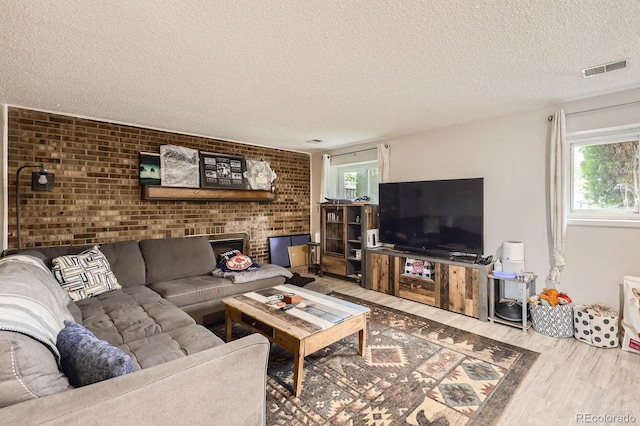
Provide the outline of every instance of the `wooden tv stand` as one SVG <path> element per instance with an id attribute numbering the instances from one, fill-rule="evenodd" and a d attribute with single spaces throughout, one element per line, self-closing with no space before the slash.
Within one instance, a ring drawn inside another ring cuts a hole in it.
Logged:
<path id="1" fill-rule="evenodd" d="M 483 321 L 488 321 L 488 275 L 492 269 L 492 265 L 484 265 L 454 261 L 444 258 L 432 257 L 414 253 L 399 251 L 387 248 L 366 249 L 367 263 L 367 268 L 365 288 L 374 290 L 477 318 Z M 433 263 L 435 267 L 435 273 L 433 279 L 405 274 L 405 263 L 407 258 L 428 261 Z"/>

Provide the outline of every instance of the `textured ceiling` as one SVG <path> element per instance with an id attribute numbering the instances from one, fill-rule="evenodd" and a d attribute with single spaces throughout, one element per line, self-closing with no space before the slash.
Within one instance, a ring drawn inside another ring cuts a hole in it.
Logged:
<path id="1" fill-rule="evenodd" d="M 527 1 L 499 0 L 378 0 L 346 1 L 312 0 L 248 1 L 244 0 L 188 1 L 63 0 L 55 1 L 5 0 L 0 1 L 0 103 L 61 112 L 262 145 L 308 151 L 398 136 L 621 90 L 640 87 L 640 0 Z M 580 76 L 583 68 L 621 59 L 630 60 L 627 68 L 587 79 Z M 305 140 L 322 139 L 322 145 L 305 144 Z"/>

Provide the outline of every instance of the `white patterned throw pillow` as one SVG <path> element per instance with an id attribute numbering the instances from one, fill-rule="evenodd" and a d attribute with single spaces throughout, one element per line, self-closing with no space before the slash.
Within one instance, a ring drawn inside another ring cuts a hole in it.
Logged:
<path id="1" fill-rule="evenodd" d="M 52 271 L 62 288 L 68 292 L 73 301 L 83 300 L 112 290 L 122 289 L 111 269 L 108 261 L 97 245 L 77 255 L 66 255 L 57 257 L 52 260 Z"/>

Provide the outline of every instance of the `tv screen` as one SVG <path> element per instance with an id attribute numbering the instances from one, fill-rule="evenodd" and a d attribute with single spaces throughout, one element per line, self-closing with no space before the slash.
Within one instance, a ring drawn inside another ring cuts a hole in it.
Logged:
<path id="1" fill-rule="evenodd" d="M 381 242 L 394 244 L 397 249 L 421 252 L 434 255 L 449 255 L 452 251 L 473 254 L 483 254 L 483 178 L 464 179 L 385 183 L 379 184 L 379 237 Z"/>

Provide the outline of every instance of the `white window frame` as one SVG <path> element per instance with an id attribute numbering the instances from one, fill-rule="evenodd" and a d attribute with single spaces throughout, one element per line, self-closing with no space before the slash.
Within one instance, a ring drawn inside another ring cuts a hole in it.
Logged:
<path id="1" fill-rule="evenodd" d="M 630 227 L 640 227 L 640 214 L 631 212 L 612 209 L 582 209 L 578 210 L 573 208 L 575 162 L 574 157 L 574 148 L 579 146 L 598 145 L 631 141 L 636 141 L 640 144 L 640 124 L 629 125 L 585 131 L 575 132 L 567 134 L 566 141 L 568 149 L 566 163 L 567 176 L 566 189 L 567 225 Z"/>
<path id="2" fill-rule="evenodd" d="M 345 173 L 361 171 L 364 168 L 371 169 L 375 168 L 379 170 L 378 163 L 375 159 L 371 161 L 365 161 L 353 163 L 342 164 L 330 167 L 329 174 L 331 175 L 327 177 L 328 187 L 331 186 L 331 193 L 338 190 L 338 186 L 341 185 L 343 177 Z M 338 194 L 338 198 L 343 198 L 343 194 Z M 373 194 L 364 194 L 371 197 Z M 377 202 L 377 198 L 371 201 Z M 365 167 L 370 165 L 372 167 Z"/>

